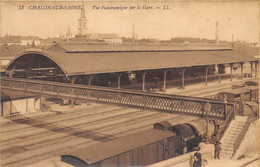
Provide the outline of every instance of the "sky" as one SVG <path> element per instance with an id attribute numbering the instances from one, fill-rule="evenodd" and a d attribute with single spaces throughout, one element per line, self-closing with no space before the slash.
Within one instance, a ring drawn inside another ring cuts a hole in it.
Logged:
<path id="1" fill-rule="evenodd" d="M 259 1 L 232 1 L 226 2 L 222 1 L 214 2 L 207 1 L 171 2 L 157 1 L 129 2 L 123 1 L 119 2 L 95 1 L 85 1 L 84 5 L 88 22 L 88 33 L 115 33 L 121 36 L 128 37 L 132 37 L 132 25 L 135 25 L 135 31 L 138 35 L 138 38 L 155 38 L 165 40 L 175 37 L 193 37 L 200 38 L 215 39 L 216 29 L 216 20 L 218 23 L 219 39 L 231 41 L 234 33 L 234 39 L 250 42 L 259 42 Z M 0 1 L 0 33 L 2 37 L 6 34 L 19 35 L 26 35 L 37 36 L 42 38 L 53 37 L 58 37 L 62 34 L 66 33 L 69 26 L 73 35 L 77 34 L 78 22 L 81 10 L 79 9 L 60 9 L 52 8 L 46 10 L 47 6 L 56 7 L 56 5 L 65 7 L 78 6 L 82 6 L 83 2 L 14 2 Z M 119 9 L 109 9 L 106 7 L 119 7 Z M 35 10 L 33 6 L 35 6 L 40 9 Z"/>

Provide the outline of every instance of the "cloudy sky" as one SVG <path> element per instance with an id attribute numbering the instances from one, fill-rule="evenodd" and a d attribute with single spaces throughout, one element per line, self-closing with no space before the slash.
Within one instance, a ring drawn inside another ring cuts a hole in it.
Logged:
<path id="1" fill-rule="evenodd" d="M 106 2 L 84 1 L 86 16 L 88 20 L 88 28 L 90 33 L 116 33 L 122 36 L 131 37 L 133 23 L 135 26 L 135 30 L 138 34 L 138 38 L 148 38 L 169 39 L 173 37 L 195 37 L 213 39 L 215 38 L 216 20 L 219 24 L 219 36 L 220 40 L 226 40 L 231 41 L 233 33 L 235 39 L 251 42 L 259 42 L 259 1 L 234 1 L 226 2 L 222 1 L 214 2 L 125 2 Z M 0 29 L 0 33 L 2 36 L 6 34 L 19 35 L 30 35 L 42 37 L 58 37 L 62 34 L 65 34 L 70 25 L 73 35 L 77 34 L 78 23 L 77 21 L 80 15 L 80 10 L 75 9 L 56 9 L 57 5 L 61 5 L 65 8 L 73 6 L 82 5 L 82 2 L 1 2 L 0 3 Z M 107 9 L 107 7 L 121 7 L 125 9 L 118 9 Z M 51 6 L 51 9 L 42 9 L 47 6 Z M 40 9 L 35 10 L 35 6 Z M 130 7 L 135 9 L 129 10 Z M 140 7 L 137 10 L 137 5 Z M 164 7 L 169 9 L 162 9 Z"/>

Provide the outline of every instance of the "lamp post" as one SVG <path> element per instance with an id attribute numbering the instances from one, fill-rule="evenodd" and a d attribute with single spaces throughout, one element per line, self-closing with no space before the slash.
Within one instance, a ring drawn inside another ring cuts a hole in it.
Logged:
<path id="1" fill-rule="evenodd" d="M 211 107 L 211 106 L 209 102 L 205 103 L 207 104 L 204 104 L 204 111 L 206 111 L 206 143 L 210 142 L 209 141 L 209 132 L 208 128 L 209 124 L 209 116 L 208 118 L 209 114 L 210 111 Z"/>

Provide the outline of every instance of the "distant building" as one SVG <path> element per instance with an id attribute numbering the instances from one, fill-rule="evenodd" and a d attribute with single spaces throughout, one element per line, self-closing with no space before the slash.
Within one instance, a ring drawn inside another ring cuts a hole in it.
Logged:
<path id="1" fill-rule="evenodd" d="M 20 36 L 16 36 L 6 35 L 4 37 L 0 38 L 0 45 L 6 44 L 7 45 L 21 45 L 21 41 L 19 37 Z"/>
<path id="2" fill-rule="evenodd" d="M 60 38 L 49 38 L 42 40 L 42 41 L 41 45 L 45 46 L 49 46 L 54 44 L 55 43 L 59 43 L 66 42 L 66 41 Z"/>
<path id="3" fill-rule="evenodd" d="M 0 44 L 15 45 L 21 45 L 25 46 L 28 45 L 32 45 L 34 42 L 34 45 L 40 45 L 41 43 L 41 39 L 35 36 L 17 36 L 7 35 L 1 38 L 0 39 Z"/>
<path id="4" fill-rule="evenodd" d="M 83 35 L 87 34 L 87 21 L 85 13 L 84 4 L 83 2 L 83 6 L 81 10 L 81 15 L 79 19 L 78 20 L 79 25 L 78 30 L 78 35 Z"/>
<path id="5" fill-rule="evenodd" d="M 76 43 L 85 42 L 104 42 L 110 45 L 120 45 L 122 44 L 122 40 L 120 36 L 116 34 L 112 33 L 92 33 L 88 33 L 87 22 L 87 20 L 85 12 L 84 4 L 83 2 L 83 6 L 81 10 L 81 14 L 79 19 L 78 20 L 78 34 L 73 38 L 72 39 L 72 34 L 70 31 L 70 27 L 66 35 L 66 39 L 70 42 Z"/>
<path id="6" fill-rule="evenodd" d="M 107 43 L 111 45 L 120 45 L 122 44 L 122 40 L 120 36 L 116 34 L 103 34 L 97 33 L 95 34 L 90 34 L 90 40 L 102 41 L 102 40 Z"/>
<path id="7" fill-rule="evenodd" d="M 24 46 L 18 45 L 12 45 L 4 44 L 0 46 L 0 69 L 2 70 L 11 60 L 12 59 L 19 54 L 24 52 L 25 49 Z"/>
<path id="8" fill-rule="evenodd" d="M 88 36 L 86 35 L 75 35 L 75 37 L 68 40 L 70 42 L 74 42 L 81 43 L 79 42 L 85 43 L 83 42 L 88 42 Z"/>
<path id="9" fill-rule="evenodd" d="M 68 30 L 66 34 L 66 39 L 68 40 L 72 38 L 73 37 L 72 33 L 70 29 L 70 27 L 68 27 Z"/>
<path id="10" fill-rule="evenodd" d="M 21 45 L 25 46 L 26 45 L 32 45 L 34 43 L 36 45 L 40 45 L 41 43 L 41 39 L 37 37 L 33 36 L 19 36 L 21 43 Z"/>

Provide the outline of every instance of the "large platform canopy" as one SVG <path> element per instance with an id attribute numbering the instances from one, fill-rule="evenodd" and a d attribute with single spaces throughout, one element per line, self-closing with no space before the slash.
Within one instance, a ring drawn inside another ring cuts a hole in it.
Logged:
<path id="1" fill-rule="evenodd" d="M 106 52 L 145 52 L 150 51 L 154 52 L 175 51 L 186 51 L 215 50 L 232 50 L 232 49 L 229 45 L 217 44 L 207 44 L 209 45 L 201 44 L 176 44 L 168 43 L 162 44 L 152 43 L 147 44 L 145 43 L 139 44 L 135 44 L 113 45 L 108 45 L 104 43 L 71 43 L 67 42 L 69 43 L 57 43 L 53 45 L 46 50 L 50 51 L 59 52 L 75 53 Z"/>
<path id="2" fill-rule="evenodd" d="M 181 49 L 169 49 L 171 46 L 164 47 L 161 49 L 154 47 L 156 49 L 144 49 L 138 50 L 138 48 L 134 49 L 122 50 L 121 46 L 110 46 L 115 48 L 119 47 L 120 49 L 108 50 L 109 46 L 105 46 L 103 50 L 91 49 L 80 50 L 76 51 L 75 47 L 68 46 L 64 51 L 64 47 L 60 47 L 60 49 L 51 49 L 43 51 L 32 51 L 34 50 L 27 51 L 13 58 L 12 60 L 5 69 L 7 71 L 20 65 L 20 68 L 28 68 L 28 65 L 37 69 L 37 64 L 45 62 L 45 65 L 42 65 L 43 68 L 52 68 L 50 67 L 58 68 L 67 76 L 91 74 L 108 73 L 118 72 L 135 71 L 176 68 L 185 67 L 211 65 L 220 64 L 237 63 L 255 61 L 259 61 L 252 54 L 242 50 L 235 50 L 228 48 L 220 49 L 222 48 L 200 49 L 187 49 L 189 50 Z M 29 65 L 31 61 L 35 63 L 33 65 Z M 98 49 L 102 48 L 101 44 Z M 98 46 L 91 46 L 92 48 Z"/>

